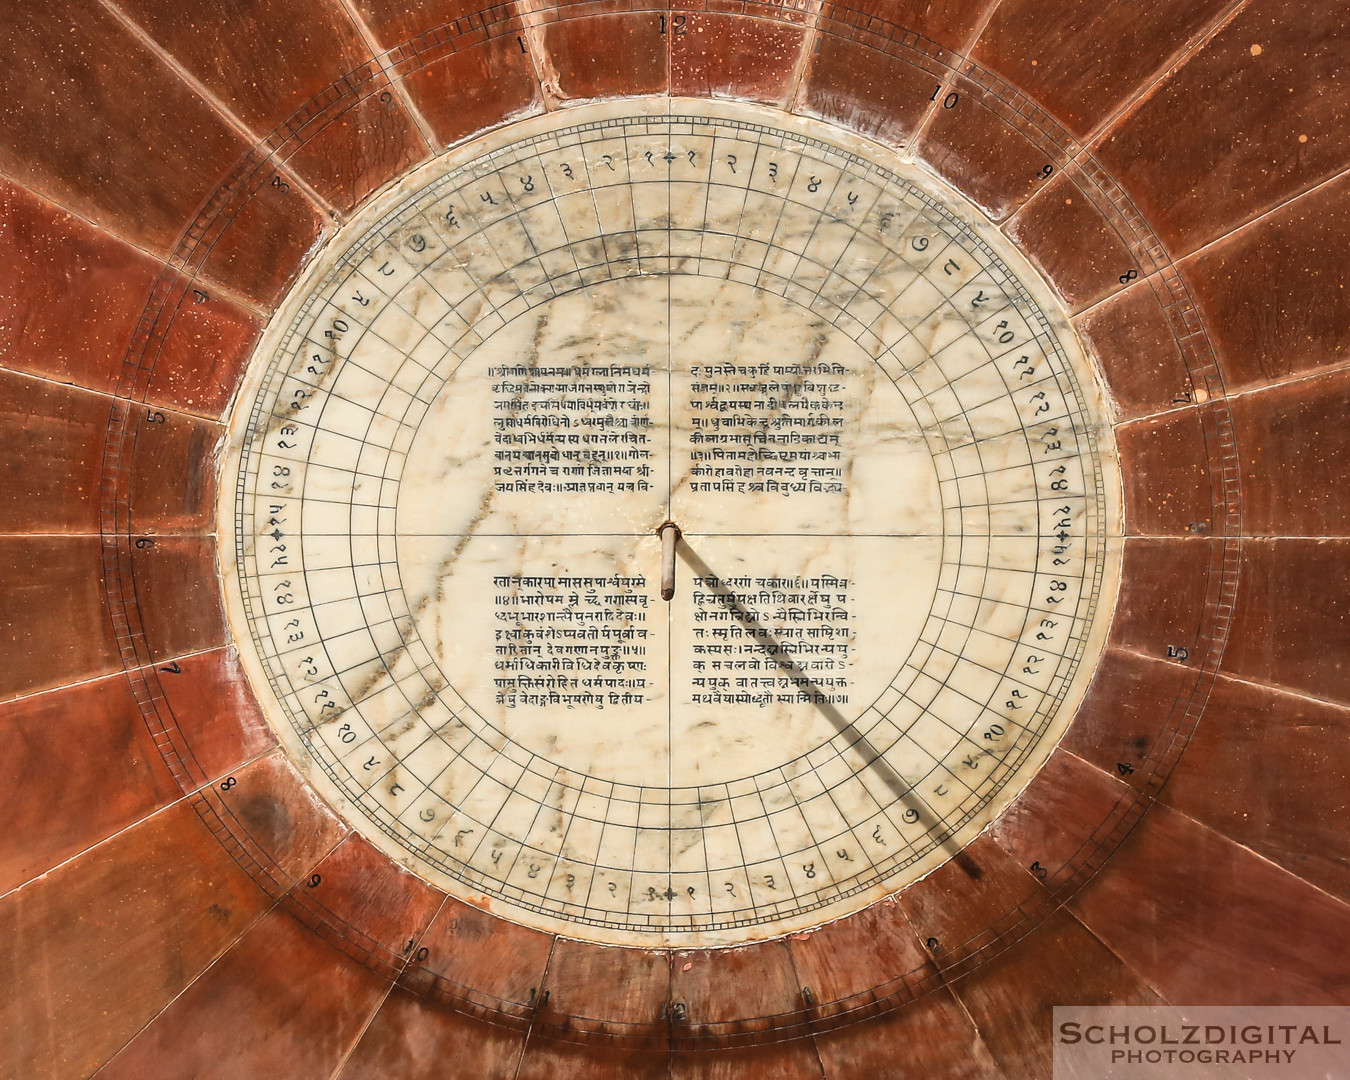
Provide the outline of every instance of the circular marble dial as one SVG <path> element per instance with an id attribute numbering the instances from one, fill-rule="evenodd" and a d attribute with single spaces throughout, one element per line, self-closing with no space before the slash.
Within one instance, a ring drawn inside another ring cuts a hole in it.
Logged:
<path id="1" fill-rule="evenodd" d="M 400 861 L 458 896 L 539 928 L 618 944 L 694 946 L 733 943 L 802 929 L 859 908 L 931 870 L 973 838 L 1044 762 L 1085 689 L 1113 601 L 1119 550 L 1115 452 L 1088 363 L 1052 298 L 1004 239 L 932 178 L 829 126 L 746 106 L 663 100 L 594 105 L 520 123 L 422 168 L 366 208 L 315 261 L 268 329 L 233 419 L 221 516 L 228 606 L 247 666 L 279 734 L 307 775 L 357 829 Z"/>

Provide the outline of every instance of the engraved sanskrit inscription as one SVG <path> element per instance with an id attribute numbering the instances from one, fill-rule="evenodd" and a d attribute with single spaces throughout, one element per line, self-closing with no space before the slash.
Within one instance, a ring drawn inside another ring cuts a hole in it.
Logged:
<path id="1" fill-rule="evenodd" d="M 697 704 L 746 704 L 763 708 L 773 703 L 849 704 L 847 667 L 854 631 L 849 604 L 849 579 L 832 575 L 813 577 L 695 577 L 694 602 L 692 701 Z"/>
<path id="2" fill-rule="evenodd" d="M 738 365 L 725 364 L 693 364 L 690 403 L 691 491 L 782 495 L 843 493 L 845 469 L 840 439 L 845 423 L 847 369 L 839 363 Z"/>
<path id="3" fill-rule="evenodd" d="M 495 575 L 494 658 L 496 701 L 509 707 L 536 706 L 595 707 L 641 705 L 647 683 L 648 620 L 648 589 L 646 576 L 583 576 Z"/>
<path id="4" fill-rule="evenodd" d="M 648 492 L 651 488 L 650 394 L 652 373 L 649 366 L 575 364 L 562 366 L 501 365 L 488 368 L 493 394 L 493 479 L 497 492 L 527 492 L 540 494 Z"/>

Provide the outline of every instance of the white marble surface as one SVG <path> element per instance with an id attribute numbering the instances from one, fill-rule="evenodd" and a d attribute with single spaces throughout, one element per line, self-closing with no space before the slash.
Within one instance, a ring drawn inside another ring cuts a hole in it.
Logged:
<path id="1" fill-rule="evenodd" d="M 546 930 L 625 944 L 721 945 L 801 929 L 860 907 L 930 870 L 978 832 L 1044 761 L 1086 686 L 1112 603 L 1120 551 L 1114 450 L 1088 362 L 1047 292 L 1001 238 L 920 173 L 822 125 L 743 106 L 669 101 L 599 105 L 525 122 L 419 171 L 359 215 L 300 282 L 261 345 L 233 426 L 222 530 L 237 540 L 224 569 L 229 610 L 249 671 L 278 733 L 319 789 L 373 842 L 455 894 Z M 659 525 L 679 524 L 676 598 L 661 600 Z"/>

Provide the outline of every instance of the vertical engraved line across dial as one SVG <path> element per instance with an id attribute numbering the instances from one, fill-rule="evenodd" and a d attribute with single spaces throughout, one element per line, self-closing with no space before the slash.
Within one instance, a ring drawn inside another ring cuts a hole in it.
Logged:
<path id="1" fill-rule="evenodd" d="M 595 105 L 521 124 L 417 172 L 358 216 L 309 271 L 267 333 L 231 427 L 232 496 L 221 499 L 221 526 L 235 535 L 226 598 L 250 673 L 286 746 L 325 796 L 382 849 L 458 895 L 543 928 L 623 944 L 726 944 L 801 929 L 858 908 L 928 871 L 973 837 L 1043 763 L 1085 687 L 1112 602 L 1119 551 L 1113 450 L 1089 369 L 1062 315 L 1019 257 L 929 178 L 825 126 L 744 106 L 675 102 Z M 679 586 L 668 607 L 661 599 L 662 523 L 678 521 Z"/>

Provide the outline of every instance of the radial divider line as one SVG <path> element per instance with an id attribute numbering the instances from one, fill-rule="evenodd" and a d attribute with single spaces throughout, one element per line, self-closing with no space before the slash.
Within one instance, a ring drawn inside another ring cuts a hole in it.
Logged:
<path id="1" fill-rule="evenodd" d="M 350 533 L 306 533 L 311 537 L 338 537 L 371 538 L 390 535 L 411 538 L 447 538 L 465 536 L 480 538 L 515 538 L 520 539 L 543 538 L 613 538 L 646 539 L 656 534 L 648 530 L 610 533 L 580 532 L 493 532 L 482 531 L 462 532 L 425 532 L 396 530 L 392 532 Z M 883 533 L 827 532 L 703 532 L 682 529 L 681 536 L 709 539 L 727 537 L 762 537 L 816 539 L 941 539 L 948 535 L 942 532 L 905 532 Z M 1006 533 L 969 533 L 965 535 L 981 538 L 1010 539 L 1025 538 L 1028 534 Z"/>
<path id="2" fill-rule="evenodd" d="M 817 711 L 827 718 L 839 733 L 850 739 L 850 745 L 861 752 L 865 762 L 905 806 L 919 814 L 927 813 L 939 822 L 945 820 L 927 805 L 908 782 L 886 761 L 883 755 L 852 722 L 848 720 L 831 704 L 824 700 L 824 692 L 794 660 L 784 654 L 777 639 L 758 620 L 754 615 L 740 604 L 734 593 L 721 584 L 720 577 L 682 540 L 676 545 L 679 556 L 698 576 L 716 581 L 715 585 L 707 586 L 722 599 L 724 605 L 744 628 L 769 643 L 771 657 L 778 666 L 807 690 Z M 937 845 L 953 856 L 957 855 L 961 849 L 950 832 Z"/>

